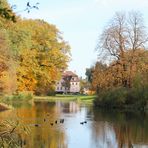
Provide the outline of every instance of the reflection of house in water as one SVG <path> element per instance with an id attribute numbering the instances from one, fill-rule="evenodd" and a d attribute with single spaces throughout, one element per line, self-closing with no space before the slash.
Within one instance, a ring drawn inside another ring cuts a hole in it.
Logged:
<path id="1" fill-rule="evenodd" d="M 62 75 L 62 79 L 58 82 L 57 83 L 56 88 L 56 92 L 59 93 L 79 93 L 80 89 L 80 81 L 78 77 L 78 75 L 77 75 L 71 71 L 65 71 Z"/>
<path id="2" fill-rule="evenodd" d="M 80 108 L 78 104 L 79 103 L 77 103 L 73 101 L 67 103 L 63 103 L 59 101 L 60 102 L 56 102 L 56 104 L 58 107 L 58 109 L 64 113 L 77 113 L 80 109 Z"/>

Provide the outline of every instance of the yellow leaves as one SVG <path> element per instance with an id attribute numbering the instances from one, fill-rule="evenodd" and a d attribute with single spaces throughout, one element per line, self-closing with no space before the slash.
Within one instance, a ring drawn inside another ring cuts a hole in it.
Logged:
<path id="1" fill-rule="evenodd" d="M 66 68 L 69 60 L 70 54 L 70 48 L 68 44 L 64 41 L 59 31 L 55 26 L 41 20 L 23 20 L 19 19 L 16 23 L 8 26 L 6 33 L 0 31 L 0 49 L 3 49 L 0 53 L 6 53 L 5 56 L 1 56 L 3 54 L 0 54 L 0 75 L 1 77 L 2 70 L 8 72 L 6 65 L 11 66 L 5 61 L 7 61 L 13 58 L 12 63 L 16 60 L 16 66 L 14 69 L 14 75 L 16 76 L 17 84 L 17 91 L 32 91 L 39 92 L 40 94 L 44 93 L 48 93 L 50 89 L 53 90 L 55 85 L 55 81 L 59 79 L 62 71 Z M 13 51 L 13 54 L 12 54 L 6 51 Z M 7 37 L 9 42 L 6 41 Z M 5 81 L 7 79 L 2 79 Z M 3 66 L 1 63 L 3 62 Z M 9 49 L 10 46 L 10 50 Z M 2 62 L 1 61 L 2 58 Z"/>
<path id="2" fill-rule="evenodd" d="M 147 50 L 138 49 L 135 51 L 128 51 L 124 53 L 124 56 L 126 56 L 122 59 L 113 61 L 113 62 L 104 69 L 102 65 L 104 64 L 100 63 L 96 63 L 92 73 L 93 74 L 92 85 L 95 90 L 102 90 L 110 88 L 111 89 L 114 87 L 121 87 L 119 86 L 126 87 L 137 87 L 138 85 L 144 87 L 148 84 L 148 54 Z"/>
<path id="3" fill-rule="evenodd" d="M 32 74 L 28 72 L 29 73 L 24 74 L 20 72 L 21 73 L 17 74 L 17 78 L 18 82 L 17 80 L 18 87 L 18 91 L 34 91 L 36 86 L 37 81 L 36 80 L 34 76 L 33 74 L 32 76 Z"/>
<path id="4" fill-rule="evenodd" d="M 36 79 L 36 74 L 35 74 L 38 68 L 36 58 L 37 53 L 35 49 L 29 50 L 30 49 L 25 49 L 21 51 L 19 65 L 16 70 L 17 70 L 17 77 L 18 91 L 34 91 L 36 87 L 37 80 Z"/>

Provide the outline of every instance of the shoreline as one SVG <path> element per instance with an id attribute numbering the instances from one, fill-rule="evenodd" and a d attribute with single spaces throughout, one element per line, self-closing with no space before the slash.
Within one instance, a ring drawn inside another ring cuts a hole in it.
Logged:
<path id="1" fill-rule="evenodd" d="M 0 112 L 3 111 L 7 110 L 12 109 L 12 107 L 4 103 L 0 102 Z"/>

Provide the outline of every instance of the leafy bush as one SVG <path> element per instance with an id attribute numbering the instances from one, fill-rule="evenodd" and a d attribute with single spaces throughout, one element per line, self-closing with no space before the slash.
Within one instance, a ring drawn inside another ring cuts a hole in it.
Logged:
<path id="1" fill-rule="evenodd" d="M 143 87 L 145 88 L 140 87 L 138 88 L 133 88 L 129 91 L 128 92 L 126 98 L 126 104 L 131 105 L 131 104 L 137 106 L 139 108 L 144 108 L 146 105 L 147 100 L 148 102 L 148 90 L 147 92 L 148 88 L 148 87 Z"/>
<path id="2" fill-rule="evenodd" d="M 111 90 L 108 90 L 101 92 L 98 96 L 96 100 L 96 103 L 102 106 L 106 106 L 110 107 L 121 106 L 125 103 L 125 99 L 127 92 L 125 88 L 115 88 Z"/>
<path id="3" fill-rule="evenodd" d="M 143 109 L 146 105 L 147 100 L 148 102 L 148 87 L 141 88 L 143 87 L 135 88 L 128 89 L 126 88 L 121 87 L 119 88 L 114 88 L 109 90 L 103 91 L 102 92 L 98 94 L 98 96 L 95 100 L 95 105 L 101 106 L 105 106 L 110 108 L 117 107 L 115 108 L 126 107 L 132 107 L 140 109 Z"/>

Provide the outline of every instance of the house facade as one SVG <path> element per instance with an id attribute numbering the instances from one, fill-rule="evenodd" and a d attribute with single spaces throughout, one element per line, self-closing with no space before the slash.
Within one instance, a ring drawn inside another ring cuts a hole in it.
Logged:
<path id="1" fill-rule="evenodd" d="M 78 77 L 78 75 L 77 75 L 71 71 L 65 71 L 62 75 L 62 76 L 61 80 L 57 82 L 56 87 L 56 93 L 79 93 L 80 89 L 80 81 Z"/>

